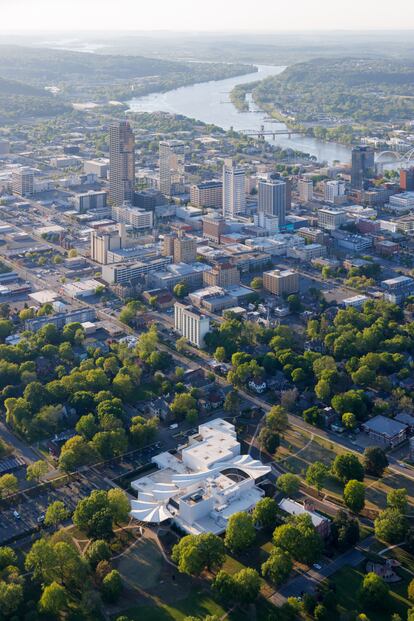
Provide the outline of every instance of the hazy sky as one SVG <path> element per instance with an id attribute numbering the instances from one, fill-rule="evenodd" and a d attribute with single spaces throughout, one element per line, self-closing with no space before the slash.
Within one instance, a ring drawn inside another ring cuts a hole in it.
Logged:
<path id="1" fill-rule="evenodd" d="M 389 2 L 382 0 L 348 0 L 342 3 L 335 0 L 260 0 L 256 2 L 249 0 L 0 0 L 0 31 L 9 30 L 149 30 L 261 30 L 265 31 L 290 30 L 351 29 L 361 30 L 370 29 L 414 29 L 414 0 L 396 0 Z"/>

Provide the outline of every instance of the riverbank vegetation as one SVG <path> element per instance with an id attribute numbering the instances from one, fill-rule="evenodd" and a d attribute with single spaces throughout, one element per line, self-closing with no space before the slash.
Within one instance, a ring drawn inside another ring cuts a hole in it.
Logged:
<path id="1" fill-rule="evenodd" d="M 269 111 L 278 110 L 291 122 L 298 124 L 336 125 L 344 123 L 363 125 L 378 122 L 399 122 L 411 119 L 414 114 L 414 62 L 389 59 L 370 60 L 357 58 L 343 58 L 341 59 L 317 59 L 289 67 L 282 74 L 270 77 L 260 82 L 253 92 L 254 101 L 261 107 Z"/>

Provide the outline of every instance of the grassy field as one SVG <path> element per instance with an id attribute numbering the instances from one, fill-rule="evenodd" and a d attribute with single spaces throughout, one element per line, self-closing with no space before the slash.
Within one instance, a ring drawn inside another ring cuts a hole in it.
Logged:
<path id="1" fill-rule="evenodd" d="M 361 566 L 354 568 L 347 566 L 342 569 L 331 577 L 330 581 L 335 585 L 337 598 L 339 603 L 339 610 L 343 618 L 346 619 L 345 613 L 352 611 L 362 612 L 358 604 L 358 592 L 361 587 L 365 572 L 365 561 Z M 400 582 L 390 585 L 390 605 L 387 610 L 385 606 L 378 610 L 374 611 L 367 611 L 369 618 L 378 621 L 390 621 L 391 616 L 394 612 L 400 614 L 402 619 L 406 619 L 407 611 L 410 606 L 409 602 L 406 598 L 407 588 L 409 581 L 407 574 L 401 570 L 399 573 L 404 579 Z"/>

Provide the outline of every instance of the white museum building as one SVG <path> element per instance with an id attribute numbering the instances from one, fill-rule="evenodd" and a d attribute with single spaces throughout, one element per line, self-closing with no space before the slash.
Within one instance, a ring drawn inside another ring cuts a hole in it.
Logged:
<path id="1" fill-rule="evenodd" d="M 138 499 L 131 501 L 131 516 L 140 521 L 158 524 L 171 519 L 187 533 L 196 534 L 209 532 L 220 534 L 225 531 L 228 519 L 235 513 L 242 511 L 250 512 L 265 493 L 257 484 L 265 479 L 272 469 L 248 455 L 240 455 L 241 448 L 234 425 L 222 419 L 218 418 L 199 426 L 198 433 L 190 437 L 187 445 L 174 453 L 164 452 L 151 458 L 153 462 L 159 469 L 130 483 L 138 493 Z"/>

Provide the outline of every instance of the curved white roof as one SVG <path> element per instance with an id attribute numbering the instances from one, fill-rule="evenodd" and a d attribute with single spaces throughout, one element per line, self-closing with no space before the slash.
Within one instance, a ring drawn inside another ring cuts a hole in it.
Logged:
<path id="1" fill-rule="evenodd" d="M 146 522 L 153 523 L 160 523 L 172 517 L 171 513 L 167 509 L 164 504 L 160 504 L 156 502 L 149 502 L 138 500 L 131 500 L 131 509 L 130 515 L 136 519 Z"/>

